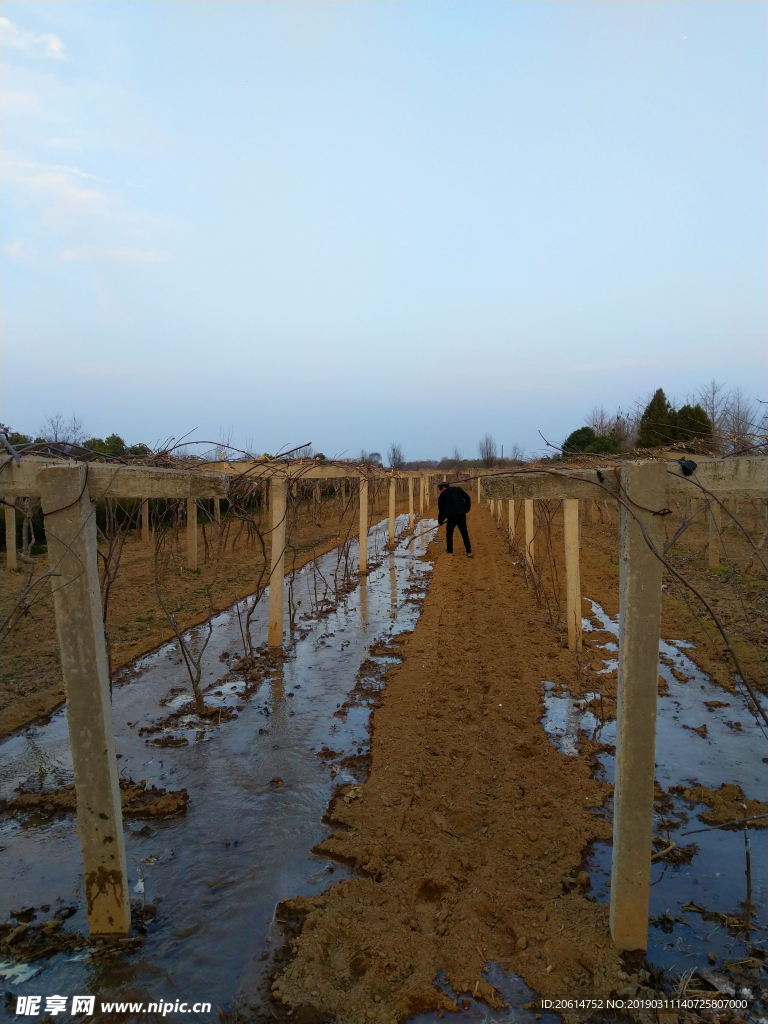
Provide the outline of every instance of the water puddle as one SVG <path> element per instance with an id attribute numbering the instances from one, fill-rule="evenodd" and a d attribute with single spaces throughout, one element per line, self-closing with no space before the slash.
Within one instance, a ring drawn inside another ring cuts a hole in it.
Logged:
<path id="1" fill-rule="evenodd" d="M 671 788 L 699 785 L 716 789 L 724 783 L 740 787 L 746 799 L 765 800 L 766 740 L 743 695 L 725 692 L 685 654 L 692 645 L 684 640 L 660 642 L 660 674 L 668 685 L 659 695 L 656 750 L 657 799 L 655 803 L 654 836 L 659 837 L 657 853 L 673 842 L 677 847 L 652 865 L 648 960 L 675 975 L 707 964 L 707 953 L 729 960 L 749 957 L 749 944 L 764 945 L 768 905 L 766 886 L 768 867 L 766 831 L 701 830 L 707 825 L 697 817 L 709 807 L 691 802 Z M 543 726 L 551 741 L 563 754 L 578 756 L 586 739 L 606 746 L 596 755 L 599 779 L 614 782 L 615 704 L 595 692 L 576 698 L 546 682 L 543 689 Z M 594 896 L 603 903 L 610 899 L 610 845 L 596 842 L 587 864 Z M 746 895 L 745 842 L 751 845 L 752 919 L 756 924 L 748 938 L 726 919 L 709 916 L 720 914 L 733 918 L 743 913 Z M 618 623 L 592 601 L 593 617 L 603 631 L 618 639 Z M 603 673 L 616 669 L 617 640 L 598 645 L 606 654 Z M 584 632 L 598 628 L 588 619 L 583 619 Z M 610 800 L 599 813 L 612 817 Z M 706 910 L 705 917 L 691 905 Z"/>
<path id="2" fill-rule="evenodd" d="M 385 552 L 387 521 L 372 529 L 368 540 L 370 575 L 359 583 L 340 577 L 338 552 L 330 552 L 296 574 L 290 593 L 296 612 L 294 633 L 285 660 L 267 660 L 254 677 L 235 668 L 242 649 L 237 605 L 216 617 L 203 664 L 207 703 L 221 708 L 204 726 L 183 708 L 190 702 L 190 686 L 175 642 L 136 661 L 116 682 L 112 701 L 120 775 L 147 785 L 189 792 L 186 815 L 142 821 L 124 820 L 131 895 L 153 909 L 145 942 L 134 952 L 100 962 L 86 951 L 62 953 L 28 964 L 4 963 L 5 985 L 17 995 L 47 993 L 88 993 L 111 1000 L 211 1002 L 214 1008 L 230 1009 L 241 988 L 252 988 L 278 935 L 273 930 L 275 905 L 283 896 L 317 894 L 345 873 L 343 867 L 310 852 L 330 831 L 321 820 L 336 786 L 363 780 L 370 708 L 381 686 L 383 670 L 397 659 L 386 640 L 416 625 L 431 566 L 422 558 L 437 524 L 421 519 L 413 536 L 402 537 L 393 553 Z M 36 924 L 61 907 L 74 909 L 66 927 L 87 933 L 80 850 L 72 814 L 6 816 L 0 823 L 4 871 L 0 920 L 23 907 L 36 908 Z M 10 799 L 19 786 L 48 790 L 73 782 L 64 708 L 46 723 L 8 738 L 1 744 L 0 797 Z M 264 596 L 252 631 L 256 645 L 266 641 L 268 597 Z M 357 565 L 356 541 L 348 550 L 349 565 Z M 403 531 L 408 518 L 400 516 L 397 525 Z"/>
<path id="3" fill-rule="evenodd" d="M 538 1010 L 532 1005 L 538 996 L 516 974 L 505 972 L 501 965 L 491 962 L 483 971 L 483 976 L 496 990 L 507 1005 L 504 1009 L 493 1009 L 485 1003 L 474 998 L 471 992 L 456 994 L 441 971 L 435 982 L 435 987 L 457 1001 L 460 1011 L 441 1018 L 437 1012 L 422 1014 L 409 1018 L 408 1024 L 429 1024 L 440 1019 L 447 1019 L 453 1024 L 460 1022 L 472 1022 L 476 1024 L 489 1024 L 494 1021 L 500 1024 L 535 1024 L 538 1020 L 550 1024 L 561 1021 L 561 1017 L 551 1012 Z"/>

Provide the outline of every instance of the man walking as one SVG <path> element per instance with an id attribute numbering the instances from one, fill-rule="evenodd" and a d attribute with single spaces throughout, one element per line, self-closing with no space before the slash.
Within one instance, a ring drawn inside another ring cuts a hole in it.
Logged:
<path id="1" fill-rule="evenodd" d="M 438 484 L 439 489 L 438 508 L 438 525 L 446 524 L 446 543 L 447 553 L 453 554 L 453 538 L 454 530 L 457 526 L 465 545 L 467 557 L 472 557 L 471 545 L 466 524 L 466 516 L 471 506 L 471 499 L 468 493 L 458 486 L 452 486 L 445 482 Z"/>

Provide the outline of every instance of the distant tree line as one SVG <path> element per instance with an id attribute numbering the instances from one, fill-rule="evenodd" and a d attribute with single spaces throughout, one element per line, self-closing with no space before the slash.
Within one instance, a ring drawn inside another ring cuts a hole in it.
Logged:
<path id="1" fill-rule="evenodd" d="M 9 430 L 7 436 L 10 443 L 17 449 L 22 449 L 31 444 L 43 444 L 56 445 L 63 454 L 73 454 L 84 450 L 98 454 L 116 456 L 142 456 L 150 454 L 150 450 L 145 444 L 128 445 L 120 435 L 113 433 L 104 438 L 89 437 L 80 419 L 74 415 L 67 421 L 60 413 L 48 417 L 39 432 L 35 435 Z"/>
<path id="2" fill-rule="evenodd" d="M 563 455 L 587 453 L 600 454 L 617 454 L 635 449 L 652 449 L 676 444 L 695 445 L 699 450 L 720 454 L 749 450 L 759 440 L 765 441 L 766 427 L 766 403 L 747 397 L 741 388 L 731 389 L 713 379 L 677 408 L 660 388 L 629 412 L 620 409 L 611 416 L 600 406 L 587 417 L 587 423 L 573 431 L 562 444 Z"/>

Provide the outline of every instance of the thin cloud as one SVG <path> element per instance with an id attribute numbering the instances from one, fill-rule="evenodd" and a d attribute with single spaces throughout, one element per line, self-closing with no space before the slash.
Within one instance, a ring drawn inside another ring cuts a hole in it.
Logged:
<path id="1" fill-rule="evenodd" d="M 4 116 L 8 117 L 17 116 L 27 116 L 38 111 L 39 105 L 37 99 L 33 95 L 15 90 L 5 89 L 0 94 L 0 105 Z"/>
<path id="2" fill-rule="evenodd" d="M 15 261 L 22 262 L 34 262 L 36 256 L 35 252 L 27 243 L 22 240 L 16 240 L 3 245 L 3 251 L 7 257 Z"/>
<path id="3" fill-rule="evenodd" d="M 153 266 L 166 263 L 170 260 L 170 253 L 163 251 L 155 251 L 124 247 L 106 248 L 85 247 L 77 249 L 68 249 L 60 252 L 58 257 L 61 262 L 85 262 L 102 263 L 106 262 L 139 266 Z"/>
<path id="4" fill-rule="evenodd" d="M 71 168 L 60 165 L 43 165 L 20 161 L 9 161 L 4 164 L 3 177 L 6 183 L 13 184 L 42 201 L 46 209 L 47 217 L 52 223 L 60 226 L 85 217 L 103 219 L 109 216 L 109 201 L 105 192 L 82 182 L 93 177 L 75 168 Z"/>
<path id="5" fill-rule="evenodd" d="M 24 51 L 32 56 L 58 60 L 64 59 L 64 44 L 62 40 L 52 33 L 36 34 L 23 29 L 5 17 L 0 17 L 0 43 L 7 48 Z"/>

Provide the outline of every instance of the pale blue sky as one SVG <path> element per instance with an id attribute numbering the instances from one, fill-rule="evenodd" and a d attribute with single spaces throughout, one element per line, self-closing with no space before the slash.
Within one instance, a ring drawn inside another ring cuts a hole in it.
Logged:
<path id="1" fill-rule="evenodd" d="M 153 442 L 197 428 L 196 436 L 217 441 L 223 434 L 266 451 L 311 440 L 329 456 L 401 443 L 408 458 L 475 453 L 482 433 L 531 450 L 542 447 L 537 430 L 560 442 L 596 404 L 626 406 L 658 386 L 680 399 L 712 376 L 766 397 L 766 5 L 756 2 L 354 2 L 64 2 L 4 3 L 3 422 L 35 432 L 50 412 L 79 413 L 91 432 Z"/>

